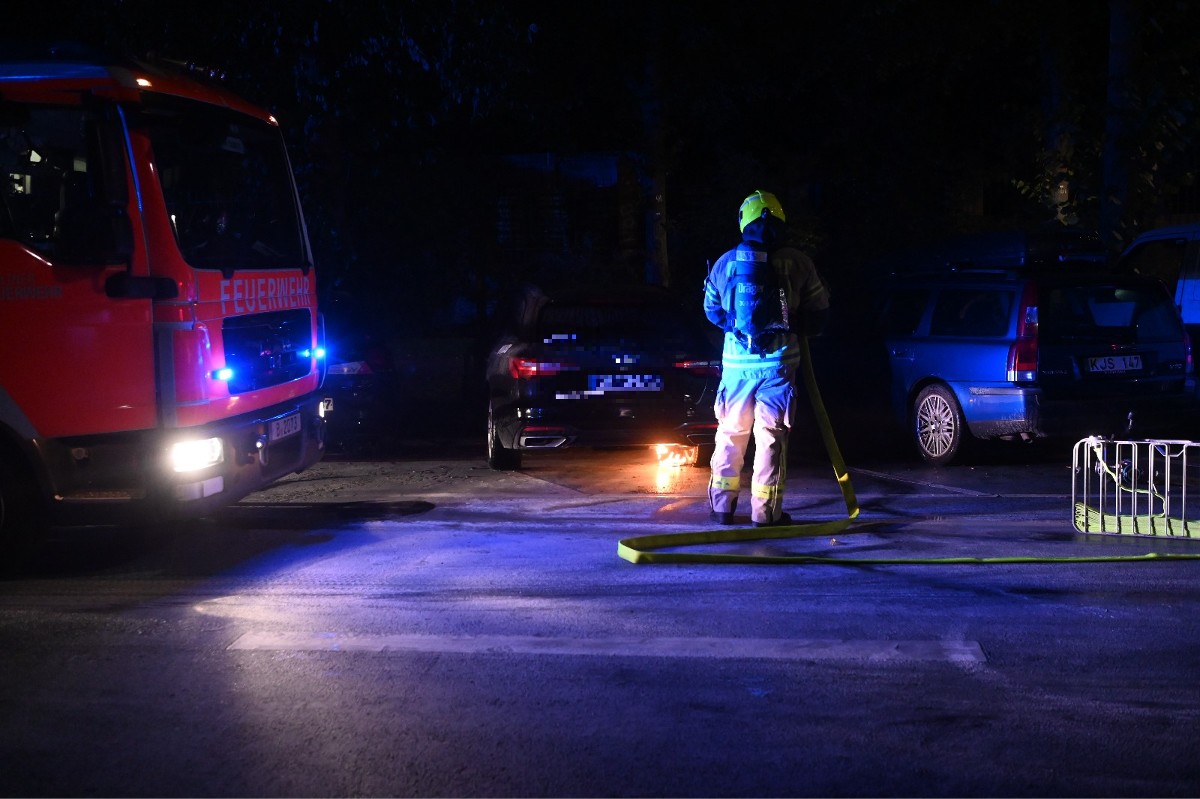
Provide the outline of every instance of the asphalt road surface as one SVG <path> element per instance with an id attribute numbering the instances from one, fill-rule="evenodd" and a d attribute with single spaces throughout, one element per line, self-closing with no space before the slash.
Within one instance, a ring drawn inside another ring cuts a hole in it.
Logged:
<path id="1" fill-rule="evenodd" d="M 1192 796 L 1200 793 L 1200 560 L 879 565 L 633 564 L 616 556 L 618 539 L 708 528 L 704 469 L 660 469 L 645 450 L 563 452 L 527 458 L 522 473 L 496 474 L 473 452 L 372 461 L 331 460 L 251 497 L 219 518 L 140 535 L 128 530 L 55 535 L 31 566 L 0 581 L 0 790 L 10 796 Z M 1073 527 L 1071 451 L 1049 448 L 935 471 L 906 461 L 851 460 L 850 476 L 862 508 L 860 519 L 838 535 L 749 542 L 723 550 L 836 558 L 1071 557 L 1200 552 L 1196 541 L 1078 533 Z M 792 465 L 785 508 L 803 520 L 836 520 L 847 512 L 829 465 L 815 458 Z"/>

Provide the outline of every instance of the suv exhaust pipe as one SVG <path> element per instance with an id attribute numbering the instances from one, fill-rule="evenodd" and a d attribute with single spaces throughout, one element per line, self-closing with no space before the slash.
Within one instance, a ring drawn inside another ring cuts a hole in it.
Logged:
<path id="1" fill-rule="evenodd" d="M 553 427 L 528 427 L 522 431 L 518 438 L 518 447 L 525 449 L 551 449 L 565 446 L 570 440 L 564 429 Z"/>

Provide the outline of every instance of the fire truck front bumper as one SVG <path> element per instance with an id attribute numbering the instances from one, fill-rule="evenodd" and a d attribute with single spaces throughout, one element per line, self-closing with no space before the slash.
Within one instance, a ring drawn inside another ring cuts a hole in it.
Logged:
<path id="1" fill-rule="evenodd" d="M 198 462 L 192 463 L 187 451 L 173 451 L 171 471 L 173 475 L 170 504 L 177 503 L 186 509 L 196 510 L 210 506 L 216 507 L 238 501 L 249 494 L 262 489 L 291 473 L 302 471 L 323 458 L 325 423 L 320 411 L 320 398 L 314 396 L 299 402 L 287 403 L 230 420 L 229 424 L 218 424 L 202 432 L 209 437 L 201 440 Z"/>
<path id="2" fill-rule="evenodd" d="M 52 489 L 51 523 L 60 526 L 149 523 L 208 515 L 268 486 L 291 473 L 302 471 L 321 460 L 324 454 L 325 422 L 321 412 L 321 395 L 313 394 L 236 417 L 185 429 L 146 431 L 62 440 L 43 441 L 38 444 Z"/>

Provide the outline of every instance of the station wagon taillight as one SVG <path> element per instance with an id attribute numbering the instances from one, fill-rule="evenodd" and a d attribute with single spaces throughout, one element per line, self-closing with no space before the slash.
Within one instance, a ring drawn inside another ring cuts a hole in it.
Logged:
<path id="1" fill-rule="evenodd" d="M 1037 291 L 1036 284 L 1029 282 L 1024 288 L 1020 303 L 1017 322 L 1017 338 L 1010 347 L 1007 366 L 1007 379 L 1012 382 L 1031 382 L 1036 380 L 1038 361 L 1038 322 Z"/>

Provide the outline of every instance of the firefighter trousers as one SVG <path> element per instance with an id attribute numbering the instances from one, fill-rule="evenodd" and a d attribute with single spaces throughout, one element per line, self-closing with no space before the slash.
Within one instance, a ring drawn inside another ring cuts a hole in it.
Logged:
<path id="1" fill-rule="evenodd" d="M 781 516 L 786 473 L 787 447 L 795 401 L 794 375 L 779 375 L 757 379 L 728 379 L 728 371 L 720 383 L 714 409 L 718 423 L 711 465 L 709 495 L 711 510 L 720 513 L 732 513 L 736 507 L 744 461 L 750 438 L 754 436 L 755 447 L 750 496 L 752 521 L 760 524 L 777 522 Z"/>

